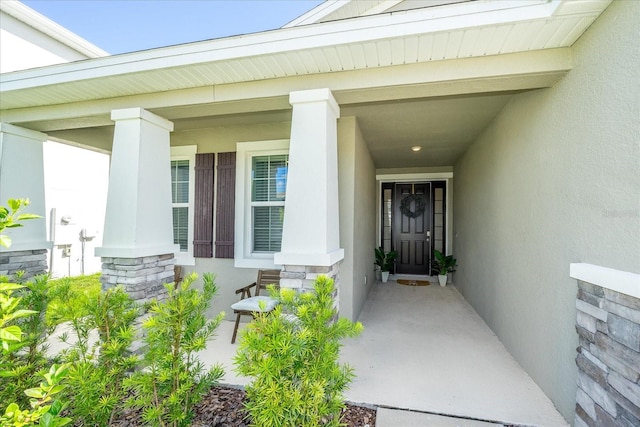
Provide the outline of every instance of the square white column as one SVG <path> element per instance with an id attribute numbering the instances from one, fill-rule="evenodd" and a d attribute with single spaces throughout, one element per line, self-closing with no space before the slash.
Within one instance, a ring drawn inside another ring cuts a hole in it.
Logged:
<path id="1" fill-rule="evenodd" d="M 274 255 L 274 264 L 304 266 L 331 266 L 344 259 L 344 250 L 339 247 L 338 167 L 337 160 L 337 120 L 340 115 L 340 109 L 329 89 L 317 89 L 290 93 L 290 102 L 293 108 L 285 207 L 281 252 Z"/>
<path id="2" fill-rule="evenodd" d="M 43 142 L 47 140 L 46 134 L 5 123 L 0 123 L 0 205 L 5 206 L 8 199 L 20 199 L 29 198 L 30 204 L 24 212 L 40 215 L 42 219 L 36 219 L 25 222 L 23 227 L 6 230 L 14 242 L 9 249 L 0 246 L 0 252 L 49 249 L 53 246 L 46 238 L 46 213 L 43 156 Z"/>
<path id="3" fill-rule="evenodd" d="M 132 108 L 112 111 L 112 120 L 116 121 L 112 154 L 104 232 L 102 247 L 96 248 L 96 256 L 118 258 L 135 258 L 165 254 L 173 254 L 179 252 L 179 247 L 173 243 L 173 232 L 170 159 L 170 139 L 169 134 L 173 129 L 173 125 L 170 121 L 140 108 Z"/>

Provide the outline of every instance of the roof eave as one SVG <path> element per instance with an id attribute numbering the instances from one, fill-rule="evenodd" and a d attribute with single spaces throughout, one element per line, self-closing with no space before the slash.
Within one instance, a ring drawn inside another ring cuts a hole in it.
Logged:
<path id="1" fill-rule="evenodd" d="M 109 56 L 109 53 L 98 47 L 30 8 L 18 1 L 6 0 L 0 1 L 0 10 L 10 15 L 16 19 L 30 26 L 76 51 L 89 58 L 96 58 Z"/>
<path id="2" fill-rule="evenodd" d="M 88 79 L 188 65 L 213 61 L 222 61 L 231 59 L 315 48 L 324 46 L 371 41 L 414 33 L 425 33 L 425 22 L 430 24 L 430 32 L 440 32 L 471 25 L 476 26 L 488 25 L 502 21 L 541 18 L 551 15 L 560 2 L 542 3 L 522 9 L 517 1 L 467 4 L 466 9 L 456 5 L 436 10 L 422 10 L 370 16 L 299 27 L 288 28 L 149 50 L 12 72 L 0 75 L 1 91 Z M 470 14 L 474 16 L 473 20 L 469 19 Z"/>
<path id="3" fill-rule="evenodd" d="M 317 23 L 321 21 L 325 17 L 337 10 L 346 6 L 346 5 L 353 0 L 327 0 L 319 5 L 281 27 L 282 28 L 288 28 Z"/>
<path id="4" fill-rule="evenodd" d="M 0 93 L 14 94 L 14 102 L 21 91 L 58 85 L 70 85 L 102 78 L 116 78 L 123 76 L 139 75 L 144 78 L 145 73 L 161 70 L 175 70 L 200 64 L 224 63 L 246 58 L 263 57 L 356 43 L 364 45 L 371 42 L 413 35 L 419 35 L 486 26 L 537 19 L 542 20 L 552 16 L 562 9 L 563 1 L 554 0 L 550 2 L 528 1 L 477 2 L 458 4 L 446 7 L 372 16 L 272 31 L 133 53 L 52 66 L 0 75 Z M 611 1 L 603 0 L 598 3 L 600 10 L 594 10 L 591 1 L 589 13 L 596 17 Z M 22 100 L 19 105 L 4 108 L 26 108 L 34 106 Z M 85 92 L 83 99 L 70 99 L 64 102 L 91 100 Z M 310 75 L 310 71 L 301 69 L 293 75 Z M 571 13 L 576 13 L 576 6 L 576 2 L 571 4 Z M 259 80 L 250 76 L 244 81 Z M 103 93 L 102 98 L 110 96 Z"/>

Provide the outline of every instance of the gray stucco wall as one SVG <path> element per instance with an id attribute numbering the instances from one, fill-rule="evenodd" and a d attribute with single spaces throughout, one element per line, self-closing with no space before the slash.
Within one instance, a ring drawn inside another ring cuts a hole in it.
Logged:
<path id="1" fill-rule="evenodd" d="M 640 1 L 615 1 L 573 47 L 574 67 L 555 87 L 516 95 L 487 129 L 454 166 L 454 246 L 459 265 L 454 283 L 494 331 L 517 360 L 551 399 L 567 420 L 573 421 L 576 390 L 576 354 L 575 309 L 576 281 L 569 277 L 569 263 L 583 262 L 640 273 L 640 50 L 638 42 L 640 19 Z"/>
<path id="2" fill-rule="evenodd" d="M 356 122 L 355 145 L 355 169 L 354 192 L 355 208 L 353 213 L 354 217 L 354 226 L 352 238 L 354 242 L 354 268 L 353 291 L 353 320 L 357 320 L 372 286 L 375 277 L 373 259 L 376 236 L 376 191 L 375 166 L 365 141 Z M 367 280 L 365 285 L 365 275 Z"/>
<path id="3" fill-rule="evenodd" d="M 357 121 L 353 116 L 339 119 L 338 138 L 340 224 L 340 243 L 345 252 L 345 258 L 340 267 L 340 315 L 352 320 L 356 320 L 364 304 L 374 278 L 373 265 L 373 249 L 375 245 L 375 204 L 376 196 L 374 164 L 358 126 Z M 365 274 L 368 280 L 365 286 Z"/>

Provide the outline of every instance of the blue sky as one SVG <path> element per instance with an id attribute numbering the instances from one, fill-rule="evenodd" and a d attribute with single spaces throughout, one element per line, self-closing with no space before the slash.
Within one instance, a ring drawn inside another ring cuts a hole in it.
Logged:
<path id="1" fill-rule="evenodd" d="M 22 0 L 23 3 L 111 54 L 116 54 L 197 41 L 275 29 L 280 27 L 321 3 L 323 0 Z"/>

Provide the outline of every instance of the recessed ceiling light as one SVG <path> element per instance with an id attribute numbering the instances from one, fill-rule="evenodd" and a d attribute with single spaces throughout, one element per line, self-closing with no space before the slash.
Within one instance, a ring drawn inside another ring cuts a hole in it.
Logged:
<path id="1" fill-rule="evenodd" d="M 412 151 L 416 152 L 420 151 L 422 147 L 420 146 L 412 146 L 411 149 Z"/>

